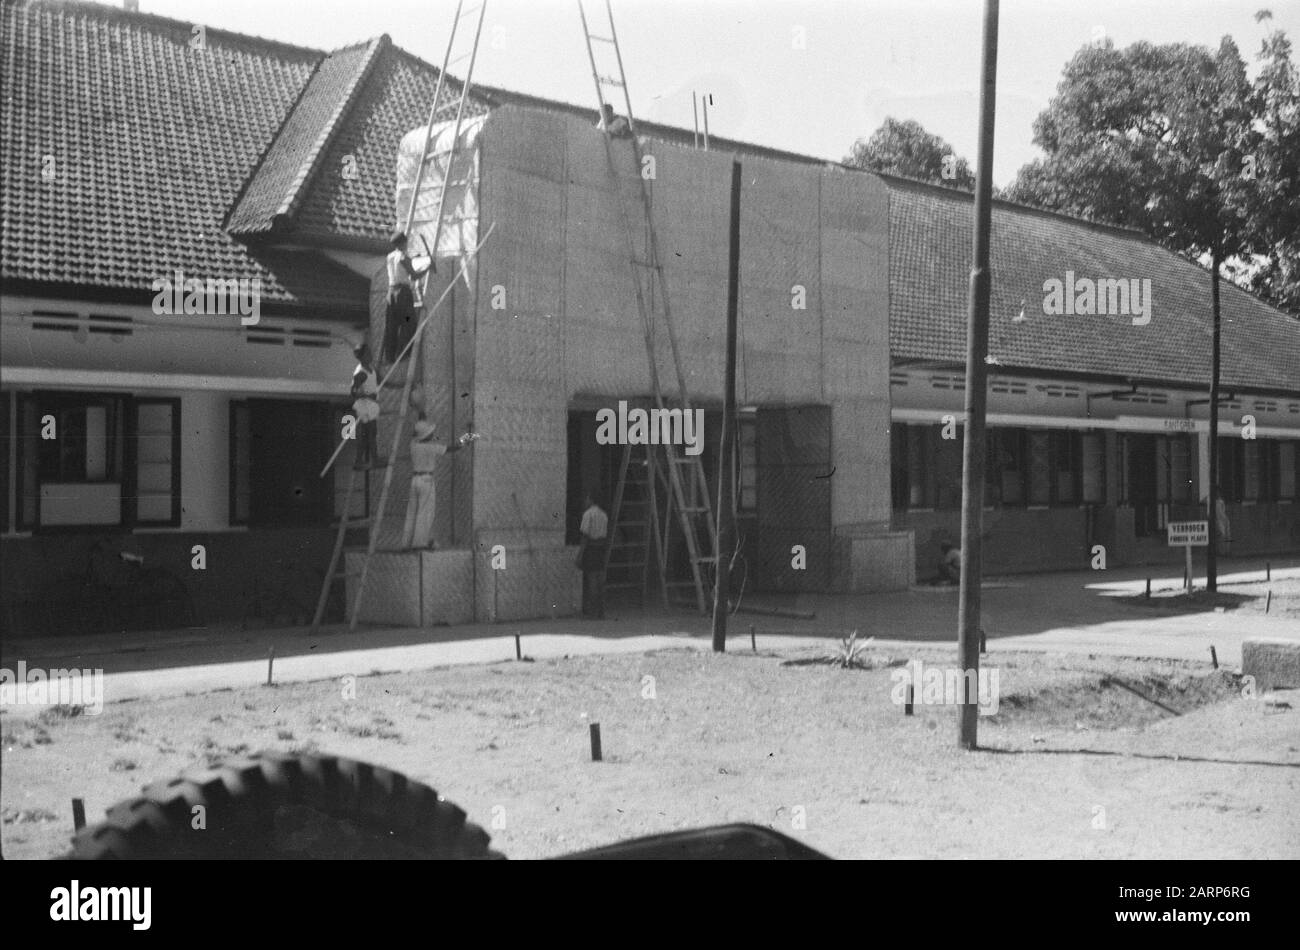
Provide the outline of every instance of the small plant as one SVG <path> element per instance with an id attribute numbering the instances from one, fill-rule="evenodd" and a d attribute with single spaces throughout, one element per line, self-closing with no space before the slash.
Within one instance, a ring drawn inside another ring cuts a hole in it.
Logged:
<path id="1" fill-rule="evenodd" d="M 830 665 L 846 669 L 853 668 L 868 668 L 868 664 L 863 655 L 874 637 L 868 637 L 862 640 L 858 640 L 858 633 L 855 629 L 851 635 L 842 639 L 839 646 L 826 657 Z"/>

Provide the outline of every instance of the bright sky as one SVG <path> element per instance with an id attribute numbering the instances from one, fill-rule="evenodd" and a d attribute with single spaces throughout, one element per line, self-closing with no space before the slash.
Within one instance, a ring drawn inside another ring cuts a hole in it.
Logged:
<path id="1" fill-rule="evenodd" d="M 855 139 L 871 134 L 887 116 L 915 119 L 973 162 L 975 157 L 982 2 L 970 0 L 612 0 L 635 116 L 692 128 L 692 91 L 713 96 L 708 121 L 712 133 L 834 160 L 843 159 Z M 1273 21 L 1300 47 L 1300 2 L 1293 0 L 1107 0 L 1084 3 L 1053 0 L 1003 0 L 1001 14 L 994 180 L 1002 186 L 1038 151 L 1032 143 L 1032 122 L 1054 93 L 1064 63 L 1102 30 L 1121 47 L 1136 41 L 1185 42 L 1215 47 L 1225 33 L 1235 38 L 1251 71 L 1266 27 L 1252 18 L 1258 8 L 1272 9 Z M 397 44 L 436 65 L 441 65 L 455 2 L 435 0 L 140 0 L 141 11 L 328 50 L 388 33 Z M 475 76 L 479 82 L 594 107 L 595 95 L 575 0 L 489 0 Z M 593 32 L 604 32 L 604 0 L 585 0 Z"/>

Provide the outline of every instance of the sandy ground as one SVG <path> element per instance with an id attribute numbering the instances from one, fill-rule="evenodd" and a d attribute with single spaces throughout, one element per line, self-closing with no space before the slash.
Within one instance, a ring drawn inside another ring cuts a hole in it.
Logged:
<path id="1" fill-rule="evenodd" d="M 965 753 L 956 746 L 956 709 L 922 704 L 910 718 L 894 702 L 896 665 L 912 656 L 935 664 L 950 661 L 952 651 L 922 647 L 870 657 L 874 670 L 846 670 L 812 662 L 824 648 L 718 655 L 681 650 L 453 667 L 371 677 L 359 670 L 352 699 L 338 680 L 109 704 L 101 716 L 0 717 L 0 840 L 6 858 L 43 858 L 63 852 L 71 832 L 70 798 L 85 796 L 89 821 L 148 782 L 254 749 L 315 750 L 363 758 L 428 782 L 491 832 L 494 846 L 512 858 L 539 858 L 660 831 L 734 821 L 770 825 L 840 858 L 915 857 L 1300 858 L 1300 711 L 1239 697 L 1234 675 L 1201 664 L 1002 652 L 985 659 L 999 672 L 1000 713 L 980 719 L 982 751 Z M 600 722 L 606 761 L 590 762 L 588 723 Z M 1182 715 L 1173 715 L 1107 680 L 1113 676 Z"/>

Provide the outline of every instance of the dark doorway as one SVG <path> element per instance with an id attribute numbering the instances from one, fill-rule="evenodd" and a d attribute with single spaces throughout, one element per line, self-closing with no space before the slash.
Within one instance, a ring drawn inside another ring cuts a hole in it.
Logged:
<path id="1" fill-rule="evenodd" d="M 756 415 L 757 517 L 752 536 L 746 539 L 745 551 L 752 570 L 754 587 L 759 590 L 801 592 L 826 590 L 830 583 L 831 533 L 831 447 L 830 408 L 826 406 L 759 408 Z M 802 547 L 805 567 L 796 568 L 796 546 Z"/>
<path id="2" fill-rule="evenodd" d="M 327 523 L 333 510 L 333 480 L 319 478 L 320 461 L 330 455 L 336 430 L 335 414 L 328 404 L 296 401 L 255 399 L 249 401 L 250 449 L 250 522 L 254 525 L 306 525 Z"/>

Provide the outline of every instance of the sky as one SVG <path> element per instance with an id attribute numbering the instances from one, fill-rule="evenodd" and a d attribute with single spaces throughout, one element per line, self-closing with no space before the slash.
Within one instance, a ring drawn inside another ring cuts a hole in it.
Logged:
<path id="1" fill-rule="evenodd" d="M 692 93 L 711 96 L 710 133 L 837 161 L 844 159 L 856 138 L 869 136 L 887 116 L 918 121 L 974 164 L 977 144 L 982 2 L 966 0 L 613 0 L 613 11 L 635 117 L 693 128 Z M 1100 0 L 1084 3 L 1055 0 L 1005 0 L 1001 5 L 993 179 L 1001 187 L 1040 152 L 1032 141 L 1032 122 L 1053 96 L 1064 65 L 1080 47 L 1105 34 L 1121 48 L 1139 40 L 1217 46 L 1223 35 L 1234 37 L 1251 72 L 1266 27 L 1283 28 L 1300 47 L 1300 0 Z M 329 51 L 387 33 L 396 44 L 436 65 L 441 65 L 456 4 L 447 0 L 140 0 L 141 11 Z M 595 91 L 575 0 L 489 0 L 474 76 L 477 82 L 595 107 Z M 593 33 L 606 23 L 603 0 L 585 0 Z M 1273 21 L 1257 25 L 1254 12 L 1271 8 Z"/>

